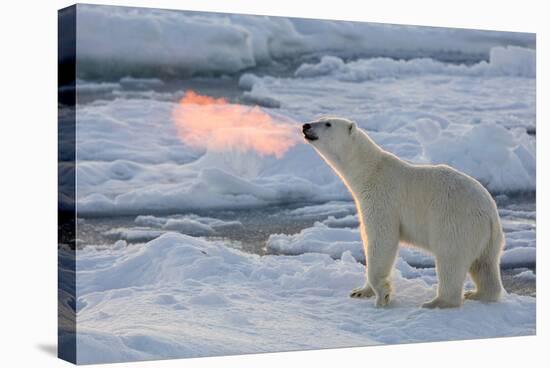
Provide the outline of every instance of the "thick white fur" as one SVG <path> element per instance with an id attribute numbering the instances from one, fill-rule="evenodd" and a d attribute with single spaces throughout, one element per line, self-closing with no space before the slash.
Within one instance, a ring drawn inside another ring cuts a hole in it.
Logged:
<path id="1" fill-rule="evenodd" d="M 317 139 L 308 141 L 343 180 L 355 200 L 360 220 L 360 229 L 367 261 L 367 280 L 364 286 L 352 291 L 351 297 L 365 297 L 376 296 L 376 306 L 385 306 L 390 302 L 391 292 L 390 274 L 396 257 L 399 241 L 427 250 L 435 256 L 438 279 L 438 290 L 436 298 L 422 306 L 432 308 L 459 307 L 463 301 L 463 285 L 468 271 L 476 286 L 476 291 L 465 294 L 466 298 L 490 302 L 497 301 L 503 292 L 499 264 L 504 239 L 496 205 L 489 193 L 477 180 L 446 165 L 412 165 L 383 150 L 351 121 L 337 118 L 324 118 L 311 123 L 307 133 Z"/>

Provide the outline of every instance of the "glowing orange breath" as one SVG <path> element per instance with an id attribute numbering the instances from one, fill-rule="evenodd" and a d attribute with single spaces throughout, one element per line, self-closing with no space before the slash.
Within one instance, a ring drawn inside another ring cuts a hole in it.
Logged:
<path id="1" fill-rule="evenodd" d="M 199 95 L 192 91 L 188 91 L 173 110 L 172 118 L 177 130 L 179 138 L 187 145 L 196 148 L 204 148 L 217 151 L 228 151 L 233 150 L 248 151 L 252 150 L 261 155 L 273 155 L 279 159 L 293 146 L 299 142 L 299 132 L 297 127 L 287 122 L 275 121 L 272 117 L 257 106 L 248 106 L 228 103 L 224 98 L 215 98 L 208 96 Z"/>

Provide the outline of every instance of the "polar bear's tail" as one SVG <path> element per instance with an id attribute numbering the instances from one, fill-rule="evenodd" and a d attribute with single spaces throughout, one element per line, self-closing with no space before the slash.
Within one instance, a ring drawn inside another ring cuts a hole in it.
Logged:
<path id="1" fill-rule="evenodd" d="M 491 218 L 491 235 L 488 243 L 479 257 L 473 263 L 470 268 L 470 273 L 477 289 L 471 298 L 489 302 L 496 301 L 500 298 L 504 290 L 501 279 L 500 270 L 500 259 L 504 243 L 504 237 L 498 213 L 495 208 L 494 214 Z"/>

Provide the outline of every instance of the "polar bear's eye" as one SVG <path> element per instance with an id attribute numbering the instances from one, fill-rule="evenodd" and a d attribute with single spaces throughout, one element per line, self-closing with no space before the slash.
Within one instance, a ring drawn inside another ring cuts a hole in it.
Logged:
<path id="1" fill-rule="evenodd" d="M 326 123 L 325 124 L 326 127 L 331 127 L 331 123 L 328 122 Z"/>

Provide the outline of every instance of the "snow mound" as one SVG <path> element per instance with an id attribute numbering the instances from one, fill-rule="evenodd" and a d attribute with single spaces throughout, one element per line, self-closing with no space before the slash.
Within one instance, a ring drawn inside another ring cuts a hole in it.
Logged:
<path id="1" fill-rule="evenodd" d="M 357 215 L 348 215 L 346 216 L 341 218 L 337 218 L 334 216 L 328 216 L 328 218 L 322 221 L 322 223 L 329 227 L 336 228 L 358 228 L 359 226 L 359 220 Z"/>
<path id="2" fill-rule="evenodd" d="M 137 89 L 143 89 L 148 90 L 157 87 L 157 88 L 164 85 L 163 81 L 157 78 L 135 78 L 130 76 L 126 76 L 119 80 L 120 85 L 124 88 Z"/>
<path id="3" fill-rule="evenodd" d="M 256 256 L 231 249 L 223 245 L 175 233 L 168 233 L 148 243 L 100 253 L 89 247 L 79 253 L 77 264 L 78 312 L 79 326 L 77 337 L 79 363 L 104 363 L 128 360 L 158 359 L 343 347 L 363 345 L 527 335 L 535 333 L 535 298 L 507 295 L 501 303 L 489 304 L 467 301 L 462 308 L 454 310 L 423 310 L 418 305 L 434 296 L 435 290 L 427 273 L 404 267 L 393 275 L 396 294 L 389 308 L 376 309 L 373 300 L 357 300 L 349 298 L 349 291 L 363 282 L 365 268 L 346 252 L 339 261 L 326 255 L 308 254 L 294 257 L 278 256 Z M 285 339 L 279 339 L 284 330 Z"/>
<path id="4" fill-rule="evenodd" d="M 161 231 L 139 228 L 115 228 L 104 232 L 104 235 L 108 238 L 115 240 L 122 240 L 131 243 L 135 243 L 146 242 L 157 238 L 165 233 L 165 231 Z"/>
<path id="5" fill-rule="evenodd" d="M 252 91 L 247 91 L 243 93 L 241 100 L 247 104 L 256 105 L 269 108 L 280 108 L 281 102 L 271 97 L 261 93 L 256 90 Z"/>
<path id="6" fill-rule="evenodd" d="M 496 47 L 491 49 L 489 63 L 484 61 L 471 66 L 448 64 L 428 58 L 405 60 L 398 60 L 387 58 L 362 59 L 345 63 L 341 58 L 334 56 L 325 56 L 316 64 L 303 64 L 295 71 L 295 76 L 305 78 L 331 76 L 343 81 L 354 82 L 362 82 L 368 80 L 383 78 L 395 78 L 428 74 L 462 76 L 503 76 L 535 78 L 536 74 L 536 52 L 532 49 L 517 47 Z"/>
<path id="7" fill-rule="evenodd" d="M 364 253 L 358 230 L 335 228 L 330 228 L 321 223 L 316 222 L 313 227 L 307 228 L 298 233 L 293 235 L 279 234 L 271 234 L 267 242 L 267 249 L 269 253 L 277 254 L 296 255 L 306 253 L 320 253 L 327 254 L 336 259 L 341 257 L 344 252 L 349 252 L 357 260 L 364 261 Z"/>
<path id="8" fill-rule="evenodd" d="M 214 218 L 197 216 L 192 214 L 190 215 L 176 215 L 165 217 L 158 217 L 150 215 L 141 215 L 136 217 L 134 221 L 137 227 L 111 229 L 103 233 L 107 238 L 120 241 L 125 241 L 129 243 L 137 243 L 146 242 L 155 239 L 168 232 L 177 232 L 191 236 L 197 237 L 214 236 L 220 231 L 230 228 L 242 228 L 243 224 L 239 221 L 226 221 Z"/>
<path id="9" fill-rule="evenodd" d="M 191 233 L 203 233 L 206 235 L 213 235 L 216 231 L 229 228 L 242 228 L 242 222 L 233 220 L 227 221 L 209 217 L 203 217 L 192 214 L 189 215 L 177 215 L 166 217 L 159 217 L 148 215 L 141 215 L 136 217 L 135 222 L 138 225 L 142 226 L 159 227 L 166 230 L 174 230 L 189 235 L 194 235 Z"/>
<path id="10" fill-rule="evenodd" d="M 238 82 L 238 86 L 242 89 L 247 90 L 252 90 L 253 86 L 257 83 L 261 81 L 261 78 L 252 73 L 243 73 L 240 77 Z"/>
<path id="11" fill-rule="evenodd" d="M 536 169 L 535 148 L 533 142 L 526 139 L 526 132 L 512 132 L 503 127 L 496 124 L 481 124 L 466 128 L 460 136 L 446 136 L 442 134 L 428 142 L 424 143 L 424 156 L 427 161 L 435 164 L 440 163 L 445 163 L 476 178 L 491 191 L 520 191 L 526 188 L 534 189 L 536 181 Z"/>
<path id="12" fill-rule="evenodd" d="M 501 261 L 502 264 L 512 267 L 533 266 L 536 262 L 536 248 L 530 247 L 522 247 L 520 248 L 516 248 L 505 250 L 502 256 Z"/>
<path id="13" fill-rule="evenodd" d="M 491 49 L 490 55 L 489 74 L 504 76 L 502 75 L 535 78 L 536 76 L 536 50 L 517 47 L 509 47 L 505 48 L 501 47 L 496 47 Z"/>
<path id="14" fill-rule="evenodd" d="M 355 203 L 351 202 L 337 201 L 331 201 L 326 203 L 315 205 L 310 205 L 292 210 L 288 211 L 288 215 L 292 216 L 301 217 L 312 217 L 333 216 L 338 217 L 356 213 Z"/>
<path id="15" fill-rule="evenodd" d="M 79 94 L 94 93 L 99 93 L 112 92 L 121 88 L 121 86 L 119 83 L 105 82 L 97 82 L 85 81 L 77 78 L 76 82 L 76 86 Z"/>
<path id="16" fill-rule="evenodd" d="M 532 281 L 532 282 L 536 281 L 536 277 L 535 273 L 531 270 L 526 270 L 514 275 L 514 278 L 516 278 L 523 281 Z"/>

